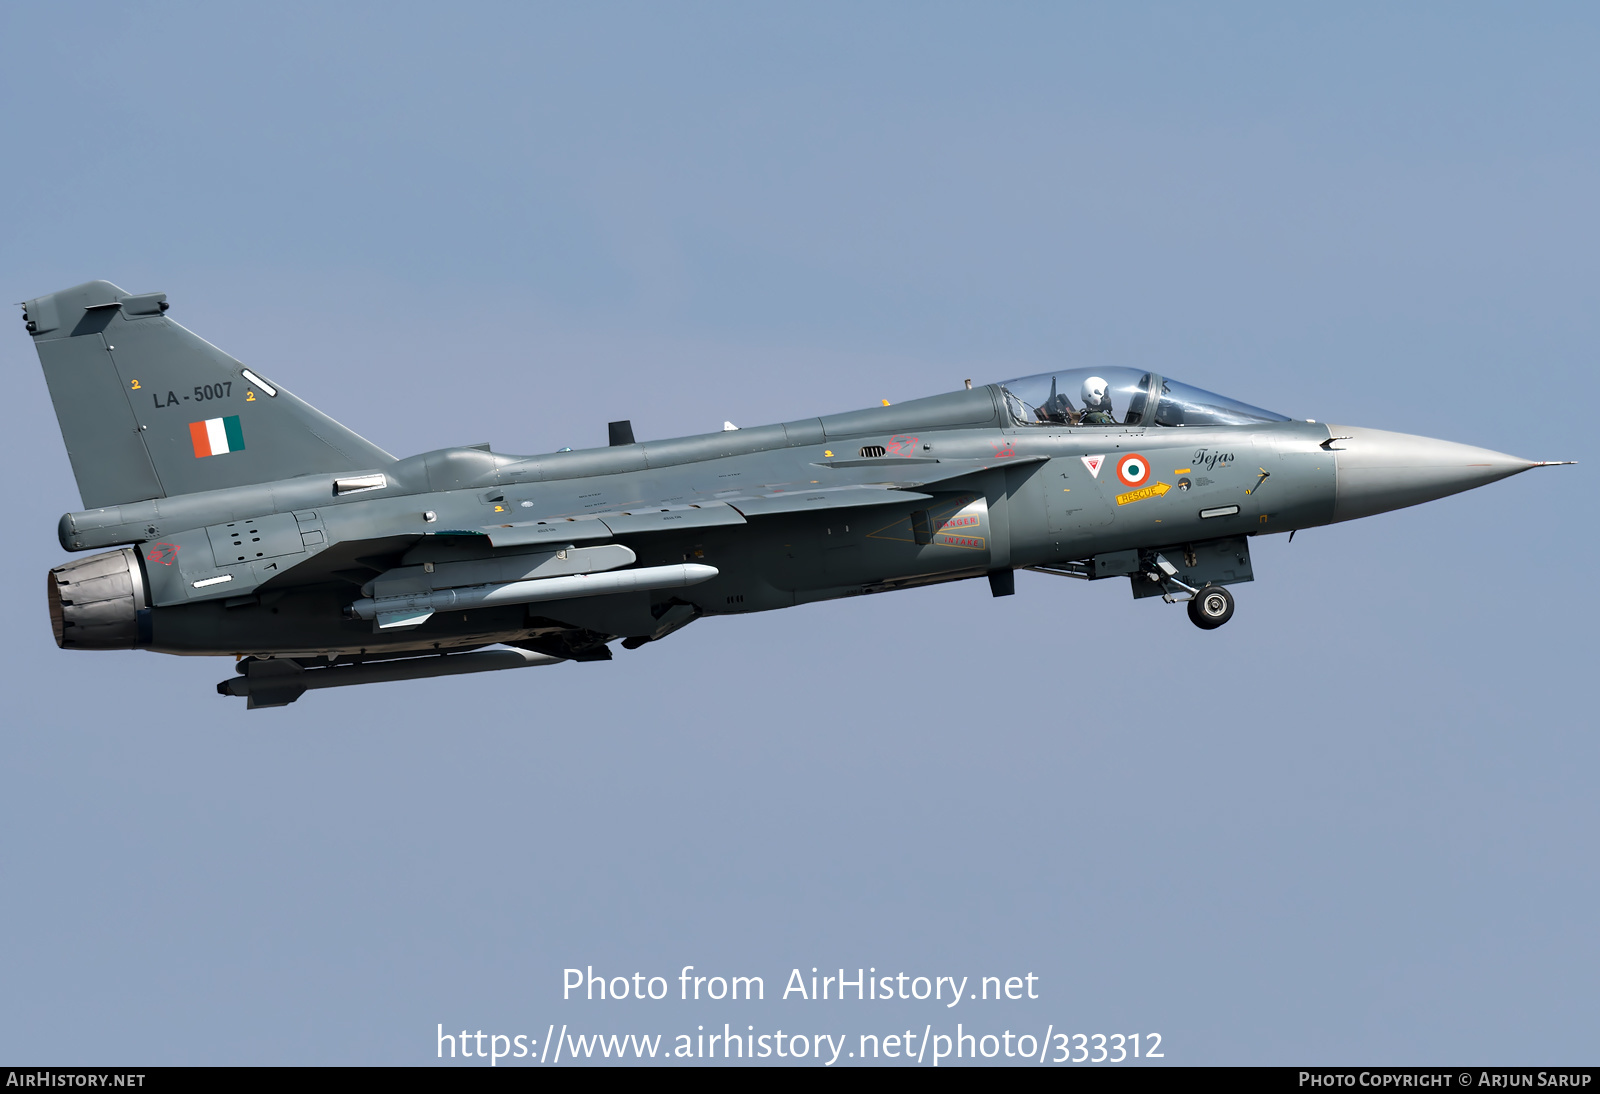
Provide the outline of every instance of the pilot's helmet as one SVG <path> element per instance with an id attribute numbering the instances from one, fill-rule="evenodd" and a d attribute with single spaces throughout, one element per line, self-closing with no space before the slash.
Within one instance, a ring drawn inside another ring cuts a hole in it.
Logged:
<path id="1" fill-rule="evenodd" d="M 1099 376 L 1090 376 L 1083 382 L 1081 392 L 1082 400 L 1089 409 L 1103 409 L 1107 404 L 1108 382 Z"/>

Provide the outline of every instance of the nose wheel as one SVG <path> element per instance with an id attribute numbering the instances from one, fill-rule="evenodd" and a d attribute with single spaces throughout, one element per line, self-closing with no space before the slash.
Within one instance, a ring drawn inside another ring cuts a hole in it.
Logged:
<path id="1" fill-rule="evenodd" d="M 1234 599 L 1224 586 L 1206 585 L 1199 589 L 1193 597 L 1188 601 L 1187 608 L 1190 619 L 1198 627 L 1209 630 L 1217 628 L 1228 622 L 1234 612 Z"/>

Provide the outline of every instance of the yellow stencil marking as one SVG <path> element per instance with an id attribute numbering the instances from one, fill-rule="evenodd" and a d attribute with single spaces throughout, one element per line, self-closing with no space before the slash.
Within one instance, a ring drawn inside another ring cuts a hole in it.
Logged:
<path id="1" fill-rule="evenodd" d="M 831 450 L 825 450 L 824 456 L 830 458 L 834 456 Z"/>
<path id="2" fill-rule="evenodd" d="M 1117 506 L 1128 504 L 1149 498 L 1164 496 L 1171 488 L 1167 483 L 1158 482 L 1153 485 L 1137 489 L 1117 496 L 1116 500 Z"/>
<path id="3" fill-rule="evenodd" d="M 252 401 L 256 401 L 256 397 L 254 391 L 248 391 L 246 401 L 248 402 Z"/>
<path id="4" fill-rule="evenodd" d="M 1174 472 L 1176 474 L 1187 474 L 1192 472 L 1192 468 L 1182 468 L 1180 469 L 1175 469 Z"/>
<path id="5" fill-rule="evenodd" d="M 141 385 L 138 379 L 133 379 L 131 382 L 131 390 L 141 390 Z"/>

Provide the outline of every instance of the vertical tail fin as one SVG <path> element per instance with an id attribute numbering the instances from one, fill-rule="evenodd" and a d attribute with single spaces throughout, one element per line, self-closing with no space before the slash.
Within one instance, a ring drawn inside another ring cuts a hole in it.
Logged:
<path id="1" fill-rule="evenodd" d="M 26 302 L 25 319 L 40 359 L 85 509 L 311 474 L 375 468 L 395 458 L 166 317 L 165 293 L 133 295 L 106 281 L 94 281 Z"/>

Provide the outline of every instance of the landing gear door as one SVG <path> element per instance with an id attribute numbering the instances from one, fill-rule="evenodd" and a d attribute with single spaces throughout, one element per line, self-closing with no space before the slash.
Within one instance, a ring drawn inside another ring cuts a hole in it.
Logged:
<path id="1" fill-rule="evenodd" d="M 1159 548 L 1150 555 L 1158 554 L 1177 569 L 1176 579 L 1193 588 L 1200 588 L 1208 584 L 1223 585 L 1254 581 L 1247 536 L 1237 536 L 1197 543 Z M 1140 598 L 1162 595 L 1166 590 L 1163 582 L 1150 579 L 1147 573 L 1130 574 L 1133 597 Z"/>

